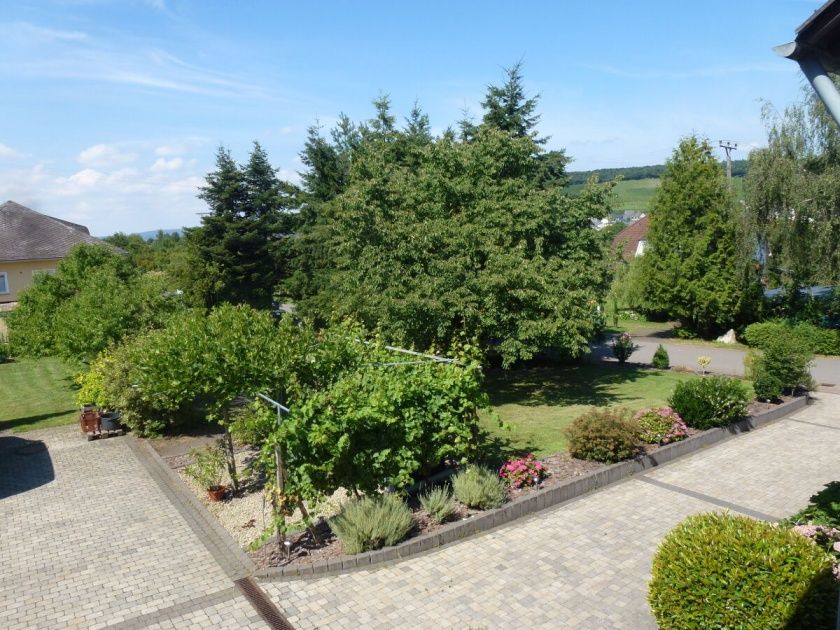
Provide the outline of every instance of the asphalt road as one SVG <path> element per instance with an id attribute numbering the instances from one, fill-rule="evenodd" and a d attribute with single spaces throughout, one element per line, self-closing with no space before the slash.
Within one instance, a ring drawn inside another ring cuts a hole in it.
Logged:
<path id="1" fill-rule="evenodd" d="M 657 347 L 661 343 L 668 352 L 671 366 L 695 370 L 699 369 L 696 359 L 702 355 L 712 358 L 707 370 L 712 373 L 739 376 L 744 376 L 744 359 L 747 353 L 743 350 L 704 346 L 651 337 L 633 337 L 638 348 L 630 357 L 629 362 L 634 363 L 649 364 Z M 840 357 L 816 357 L 810 372 L 822 390 L 840 393 Z M 590 359 L 597 362 L 604 361 L 615 361 L 609 342 L 604 342 L 594 346 Z"/>

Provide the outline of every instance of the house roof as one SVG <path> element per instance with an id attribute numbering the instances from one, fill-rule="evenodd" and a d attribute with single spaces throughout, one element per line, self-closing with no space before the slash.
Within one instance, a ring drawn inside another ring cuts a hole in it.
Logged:
<path id="1" fill-rule="evenodd" d="M 72 247 L 80 243 L 97 244 L 102 242 L 91 235 L 86 227 L 39 213 L 12 201 L 7 201 L 0 205 L 0 261 L 38 260 L 63 258 Z"/>
<path id="2" fill-rule="evenodd" d="M 612 244 L 613 249 L 621 249 L 622 257 L 626 260 L 631 260 L 635 257 L 639 242 L 646 239 L 649 226 L 649 220 L 648 216 L 644 216 L 625 228 L 614 237 Z"/>

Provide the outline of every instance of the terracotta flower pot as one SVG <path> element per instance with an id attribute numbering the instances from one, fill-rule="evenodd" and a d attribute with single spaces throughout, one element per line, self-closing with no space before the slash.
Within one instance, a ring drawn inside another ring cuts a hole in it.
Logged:
<path id="1" fill-rule="evenodd" d="M 207 490 L 210 501 L 215 502 L 221 501 L 225 495 L 227 490 L 225 486 L 217 486 Z"/>

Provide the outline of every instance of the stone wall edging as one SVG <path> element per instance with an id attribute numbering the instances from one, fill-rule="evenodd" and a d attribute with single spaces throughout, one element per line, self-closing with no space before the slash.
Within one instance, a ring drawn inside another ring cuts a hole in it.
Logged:
<path id="1" fill-rule="evenodd" d="M 679 442 L 663 446 L 652 454 L 647 454 L 581 475 L 554 486 L 519 497 L 498 508 L 480 513 L 470 518 L 450 523 L 438 530 L 412 538 L 394 546 L 360 554 L 320 560 L 308 565 L 291 565 L 258 570 L 254 575 L 261 579 L 309 578 L 366 569 L 374 565 L 401 560 L 441 547 L 480 532 L 488 531 L 517 519 L 566 502 L 649 469 L 663 465 L 744 432 L 750 431 L 774 422 L 806 406 L 809 400 L 808 396 L 801 396 L 770 409 L 747 417 L 729 426 L 710 429 Z"/>

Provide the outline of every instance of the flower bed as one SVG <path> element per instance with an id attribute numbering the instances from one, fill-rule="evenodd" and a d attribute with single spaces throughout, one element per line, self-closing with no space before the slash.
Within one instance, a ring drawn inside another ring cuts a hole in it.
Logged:
<path id="1" fill-rule="evenodd" d="M 519 476 L 521 483 L 509 483 L 504 504 L 499 509 L 477 510 L 458 504 L 453 514 L 442 523 L 433 521 L 421 507 L 417 495 L 413 494 L 408 503 L 412 515 L 413 525 L 406 539 L 394 547 L 352 556 L 345 555 L 342 543 L 331 532 L 325 518 L 336 512 L 347 498 L 346 493 L 333 497 L 325 510 L 321 507 L 317 529 L 321 542 L 317 545 L 308 532 L 300 531 L 289 535 L 292 552 L 288 558 L 285 547 L 279 547 L 274 537 L 249 554 L 263 573 L 282 571 L 284 575 L 337 570 L 356 565 L 353 559 L 358 558 L 359 566 L 412 554 L 509 521 L 517 517 L 555 504 L 697 449 L 730 435 L 753 427 L 753 419 L 747 419 L 736 426 L 699 431 L 688 428 L 686 443 L 640 444 L 639 454 L 633 459 L 613 465 L 574 458 L 567 451 L 538 459 L 526 456 L 501 469 L 528 473 Z M 224 501 L 214 504 L 208 503 L 201 489 L 190 482 L 191 487 L 237 541 L 244 547 L 258 538 L 263 523 L 269 522 L 269 508 L 263 500 L 260 480 L 252 480 L 238 496 L 228 495 Z M 780 404 L 753 403 L 749 409 L 771 419 L 787 414 Z M 540 471 L 538 484 L 527 482 L 535 469 Z M 242 462 L 250 455 L 250 449 L 243 449 Z M 797 405 L 804 400 L 789 399 L 787 403 Z M 182 467 L 186 462 L 180 457 L 176 462 Z"/>

